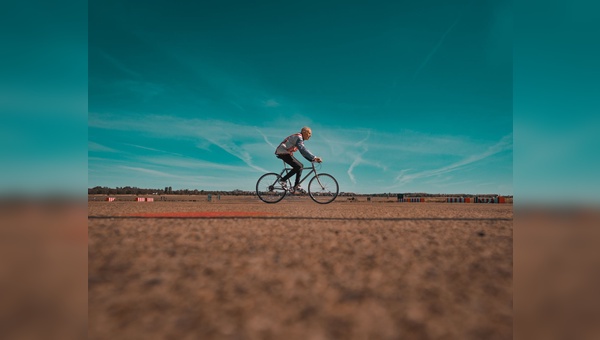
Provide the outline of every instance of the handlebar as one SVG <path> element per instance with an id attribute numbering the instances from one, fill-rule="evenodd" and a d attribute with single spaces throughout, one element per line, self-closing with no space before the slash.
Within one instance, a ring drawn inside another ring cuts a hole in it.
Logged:
<path id="1" fill-rule="evenodd" d="M 316 170 L 320 170 L 322 166 L 322 160 L 321 162 L 311 161 L 312 167 L 312 168 Z"/>

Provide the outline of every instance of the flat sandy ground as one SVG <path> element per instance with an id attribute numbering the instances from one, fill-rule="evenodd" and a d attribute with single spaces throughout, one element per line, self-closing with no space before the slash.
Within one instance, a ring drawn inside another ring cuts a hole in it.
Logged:
<path id="1" fill-rule="evenodd" d="M 88 201 L 89 252 L 88 259 L 89 339 L 512 339 L 513 204 L 423 203 L 399 203 L 384 199 L 354 202 L 341 197 L 329 205 L 319 205 L 304 197 L 294 197 L 275 204 L 265 204 L 252 197 L 224 197 L 208 202 L 205 196 L 195 201 L 175 200 L 149 202 L 119 201 Z M 200 217 L 205 212 L 222 212 L 230 217 Z M 169 218 L 135 217 L 158 213 Z"/>

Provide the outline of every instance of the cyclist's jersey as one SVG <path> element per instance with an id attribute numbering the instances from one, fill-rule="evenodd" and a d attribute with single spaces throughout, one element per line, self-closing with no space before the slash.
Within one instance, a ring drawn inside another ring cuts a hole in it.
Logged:
<path id="1" fill-rule="evenodd" d="M 287 137 L 286 139 L 282 141 L 276 149 L 275 154 L 280 155 L 287 154 L 291 155 L 298 150 L 306 159 L 310 161 L 314 161 L 315 157 L 304 145 L 303 138 L 301 133 L 297 133 Z"/>

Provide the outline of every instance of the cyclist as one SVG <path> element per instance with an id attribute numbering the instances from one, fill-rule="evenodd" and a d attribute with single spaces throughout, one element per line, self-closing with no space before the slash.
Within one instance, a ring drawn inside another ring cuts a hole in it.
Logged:
<path id="1" fill-rule="evenodd" d="M 322 159 L 313 155 L 304 145 L 304 140 L 309 140 L 312 135 L 312 130 L 308 127 L 303 127 L 300 133 L 296 133 L 289 136 L 280 143 L 275 152 L 277 158 L 281 159 L 286 163 L 292 167 L 292 169 L 288 174 L 281 178 L 280 183 L 284 189 L 287 189 L 286 181 L 296 173 L 295 184 L 293 190 L 296 193 L 305 193 L 306 191 L 299 186 L 303 165 L 303 164 L 294 157 L 293 153 L 299 150 L 302 155 L 308 160 L 312 162 L 314 161 L 321 163 Z"/>

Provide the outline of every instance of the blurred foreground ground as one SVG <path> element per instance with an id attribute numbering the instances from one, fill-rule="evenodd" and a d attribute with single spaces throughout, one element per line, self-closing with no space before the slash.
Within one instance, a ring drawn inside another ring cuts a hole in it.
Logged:
<path id="1" fill-rule="evenodd" d="M 600 290 L 600 255 L 598 248 L 600 237 L 600 209 L 587 207 L 557 206 L 551 208 L 546 206 L 524 206 L 515 210 L 514 240 L 514 313 L 515 339 L 600 339 Z"/>
<path id="2" fill-rule="evenodd" d="M 249 197 L 238 199 L 225 198 L 217 202 L 89 202 L 89 339 L 327 339 L 512 339 L 512 204 L 456 204 L 434 203 L 360 202 L 342 201 L 323 206 L 302 198 L 290 199 L 275 205 L 268 205 Z M 240 218 L 139 218 L 130 216 L 154 212 L 198 212 L 202 211 L 257 212 L 268 214 L 264 217 Z"/>
<path id="3" fill-rule="evenodd" d="M 87 213 L 85 203 L 55 198 L 46 200 L 0 200 L 0 339 L 84 339 L 87 334 L 87 240 L 86 219 Z"/>

